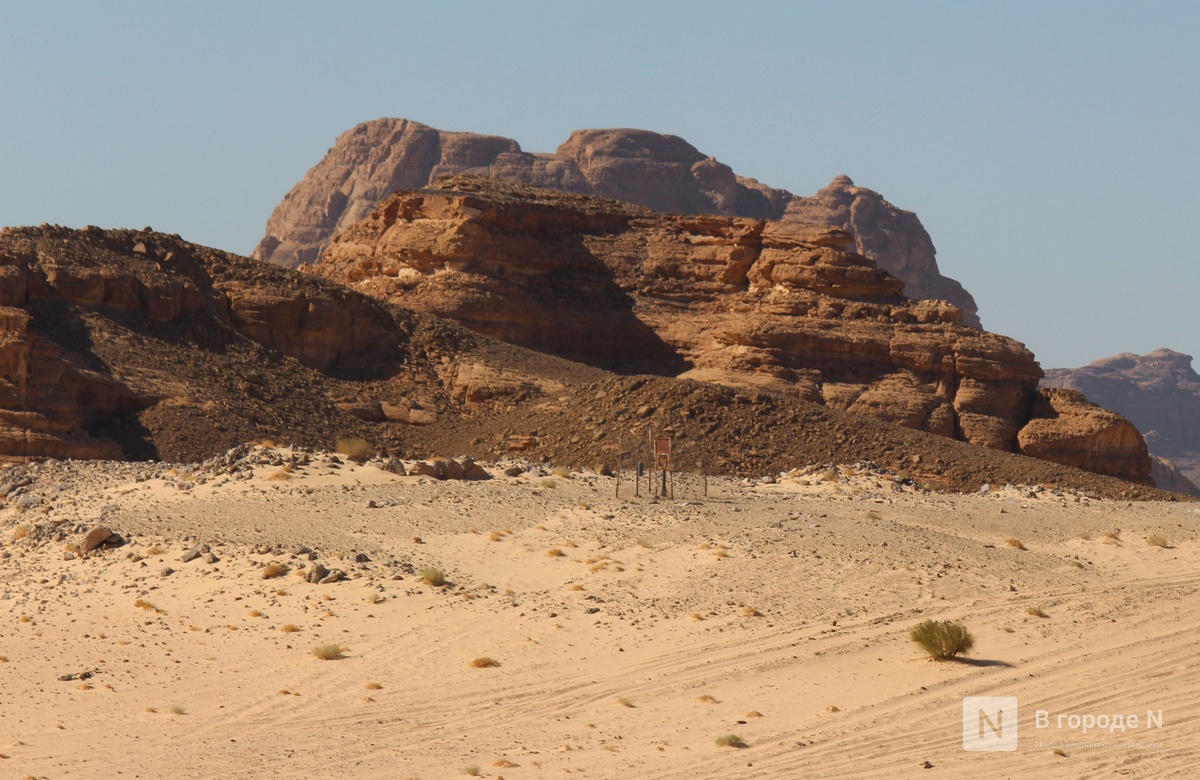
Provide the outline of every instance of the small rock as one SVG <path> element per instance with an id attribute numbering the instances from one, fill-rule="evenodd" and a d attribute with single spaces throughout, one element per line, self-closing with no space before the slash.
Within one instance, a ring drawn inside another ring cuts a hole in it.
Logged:
<path id="1" fill-rule="evenodd" d="M 201 557 L 201 552 L 197 548 L 193 547 L 182 555 L 180 561 L 186 563 Z"/>
<path id="2" fill-rule="evenodd" d="M 403 462 L 394 458 L 389 458 L 378 466 L 379 469 L 401 476 L 405 476 L 407 472 Z"/>
<path id="3" fill-rule="evenodd" d="M 74 552 L 67 550 L 69 551 L 64 551 L 63 556 L 63 560 L 75 560 L 78 556 Z"/>
<path id="4" fill-rule="evenodd" d="M 174 569 L 168 566 L 163 568 L 160 572 L 160 576 L 165 578 L 175 573 Z"/>
<path id="5" fill-rule="evenodd" d="M 483 468 L 470 459 L 466 459 L 463 463 L 463 478 L 467 480 L 478 481 L 491 479 L 491 475 Z"/>
<path id="6" fill-rule="evenodd" d="M 325 578 L 330 573 L 328 569 L 319 563 L 314 563 L 306 575 L 306 580 L 310 583 L 316 584 Z"/>
<path id="7" fill-rule="evenodd" d="M 318 581 L 319 584 L 329 584 L 338 582 L 345 577 L 345 572 L 339 569 L 334 569 L 328 573 L 325 577 L 320 578 Z"/>
<path id="8" fill-rule="evenodd" d="M 99 547 L 109 540 L 114 534 L 111 528 L 101 525 L 95 527 L 88 533 L 80 544 L 80 551 L 86 554 Z"/>
<path id="9" fill-rule="evenodd" d="M 363 553 L 356 554 L 354 559 L 356 563 L 367 563 L 371 560 L 367 554 Z"/>
<path id="10" fill-rule="evenodd" d="M 423 461 L 418 461 L 413 465 L 409 471 L 410 475 L 418 476 L 437 477 L 438 472 L 434 465 Z"/>
<path id="11" fill-rule="evenodd" d="M 377 504 L 374 499 L 370 499 L 365 503 L 365 508 L 369 509 L 373 509 L 377 508 Z"/>
<path id="12" fill-rule="evenodd" d="M 214 553 L 208 552 L 204 557 L 205 561 L 210 564 L 216 564 L 220 559 Z"/>

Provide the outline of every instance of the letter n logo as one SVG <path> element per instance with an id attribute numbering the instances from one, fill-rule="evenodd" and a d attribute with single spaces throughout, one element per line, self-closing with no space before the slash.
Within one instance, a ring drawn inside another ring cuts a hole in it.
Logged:
<path id="1" fill-rule="evenodd" d="M 963 749 L 969 751 L 1017 751 L 1017 736 L 1018 706 L 1016 697 L 964 697 L 963 702 Z"/>

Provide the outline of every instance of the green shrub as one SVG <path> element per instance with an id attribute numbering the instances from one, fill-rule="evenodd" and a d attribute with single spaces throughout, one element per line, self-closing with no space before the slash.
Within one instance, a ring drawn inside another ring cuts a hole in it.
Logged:
<path id="1" fill-rule="evenodd" d="M 919 645 L 936 660 L 945 660 L 970 651 L 974 645 L 974 639 L 966 628 L 960 624 L 950 621 L 931 620 L 927 620 L 911 629 L 910 638 Z"/>

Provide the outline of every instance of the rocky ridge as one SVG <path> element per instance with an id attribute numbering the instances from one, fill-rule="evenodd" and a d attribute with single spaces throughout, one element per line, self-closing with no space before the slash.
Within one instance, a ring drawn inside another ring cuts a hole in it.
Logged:
<path id="1" fill-rule="evenodd" d="M 635 129 L 577 130 L 552 154 L 525 153 L 514 140 L 495 136 L 438 130 L 410 120 L 385 118 L 358 125 L 340 136 L 321 162 L 314 166 L 274 210 L 254 257 L 290 268 L 316 262 L 332 237 L 368 215 L 379 202 L 396 190 L 422 188 L 450 174 L 475 174 L 571 192 L 604 196 L 668 213 L 720 215 L 826 224 L 850 231 L 858 251 L 905 283 L 909 297 L 947 300 L 962 310 L 964 325 L 980 327 L 975 301 L 959 283 L 940 275 L 932 241 L 915 214 L 895 207 L 878 194 L 841 175 L 814 197 L 804 198 L 735 174 L 730 168 L 676 136 Z"/>
<path id="2" fill-rule="evenodd" d="M 444 320 L 385 303 L 326 280 L 265 265 L 153 231 L 41 228 L 11 228 L 0 233 L 0 288 L 3 292 L 0 459 L 24 461 L 52 458 L 125 458 L 133 460 L 208 461 L 216 480 L 242 480 L 250 472 L 228 452 L 248 441 L 269 439 L 306 447 L 333 448 L 339 439 L 360 437 L 389 470 L 399 457 L 429 459 L 437 477 L 437 463 L 468 465 L 459 455 L 518 457 L 532 461 L 623 465 L 649 430 L 677 432 L 682 452 L 702 453 L 712 472 L 753 478 L 818 463 L 872 460 L 942 489 L 973 490 L 983 483 L 1054 484 L 1114 497 L 1161 498 L 1171 494 L 1068 467 L 955 442 L 816 404 L 771 389 L 734 389 L 667 378 L 626 377 L 496 341 Z M 0 488 L 8 504 L 36 514 L 55 502 L 55 496 L 30 493 L 20 470 L 13 470 Z M 174 489 L 192 490 L 206 474 L 201 468 L 195 481 L 179 468 Z M 159 468 L 143 465 L 121 466 L 139 473 Z M 286 471 L 287 463 L 266 465 Z"/>
<path id="3" fill-rule="evenodd" d="M 486 335 L 622 373 L 656 373 L 730 384 L 767 387 L 835 408 L 1000 450 L 1039 452 L 1050 459 L 1146 482 L 1151 467 L 1139 434 L 1118 415 L 1101 415 L 1083 403 L 1057 403 L 1036 393 L 1041 371 L 1031 353 L 1009 338 L 962 326 L 962 311 L 943 302 L 910 300 L 900 294 L 904 284 L 855 252 L 853 238 L 843 230 L 825 225 L 706 215 L 670 215 L 599 197 L 569 194 L 481 177 L 444 177 L 436 187 L 395 193 L 365 219 L 338 235 L 312 273 L 335 279 L 381 299 L 456 320 Z"/>

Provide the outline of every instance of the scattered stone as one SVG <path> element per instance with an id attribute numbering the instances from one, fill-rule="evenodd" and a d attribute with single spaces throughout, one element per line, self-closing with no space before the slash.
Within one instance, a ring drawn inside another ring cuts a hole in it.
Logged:
<path id="1" fill-rule="evenodd" d="M 163 568 L 160 572 L 160 576 L 165 578 L 175 573 L 174 569 L 168 566 Z"/>
<path id="2" fill-rule="evenodd" d="M 382 470 L 400 476 L 404 476 L 408 473 L 403 462 L 394 458 L 389 458 L 376 466 Z"/>
<path id="3" fill-rule="evenodd" d="M 525 473 L 525 469 L 518 466 L 512 466 L 504 469 L 503 474 L 507 477 L 517 477 Z"/>
<path id="4" fill-rule="evenodd" d="M 111 528 L 101 525 L 90 530 L 80 544 L 80 551 L 85 554 L 88 553 L 106 543 L 114 534 Z"/>
<path id="5" fill-rule="evenodd" d="M 310 583 L 317 584 L 330 574 L 329 570 L 320 563 L 314 563 L 306 575 L 306 580 Z"/>
<path id="6" fill-rule="evenodd" d="M 318 584 L 328 584 L 335 583 L 346 577 L 345 572 L 339 569 L 335 569 L 330 571 L 323 577 L 318 580 Z"/>

